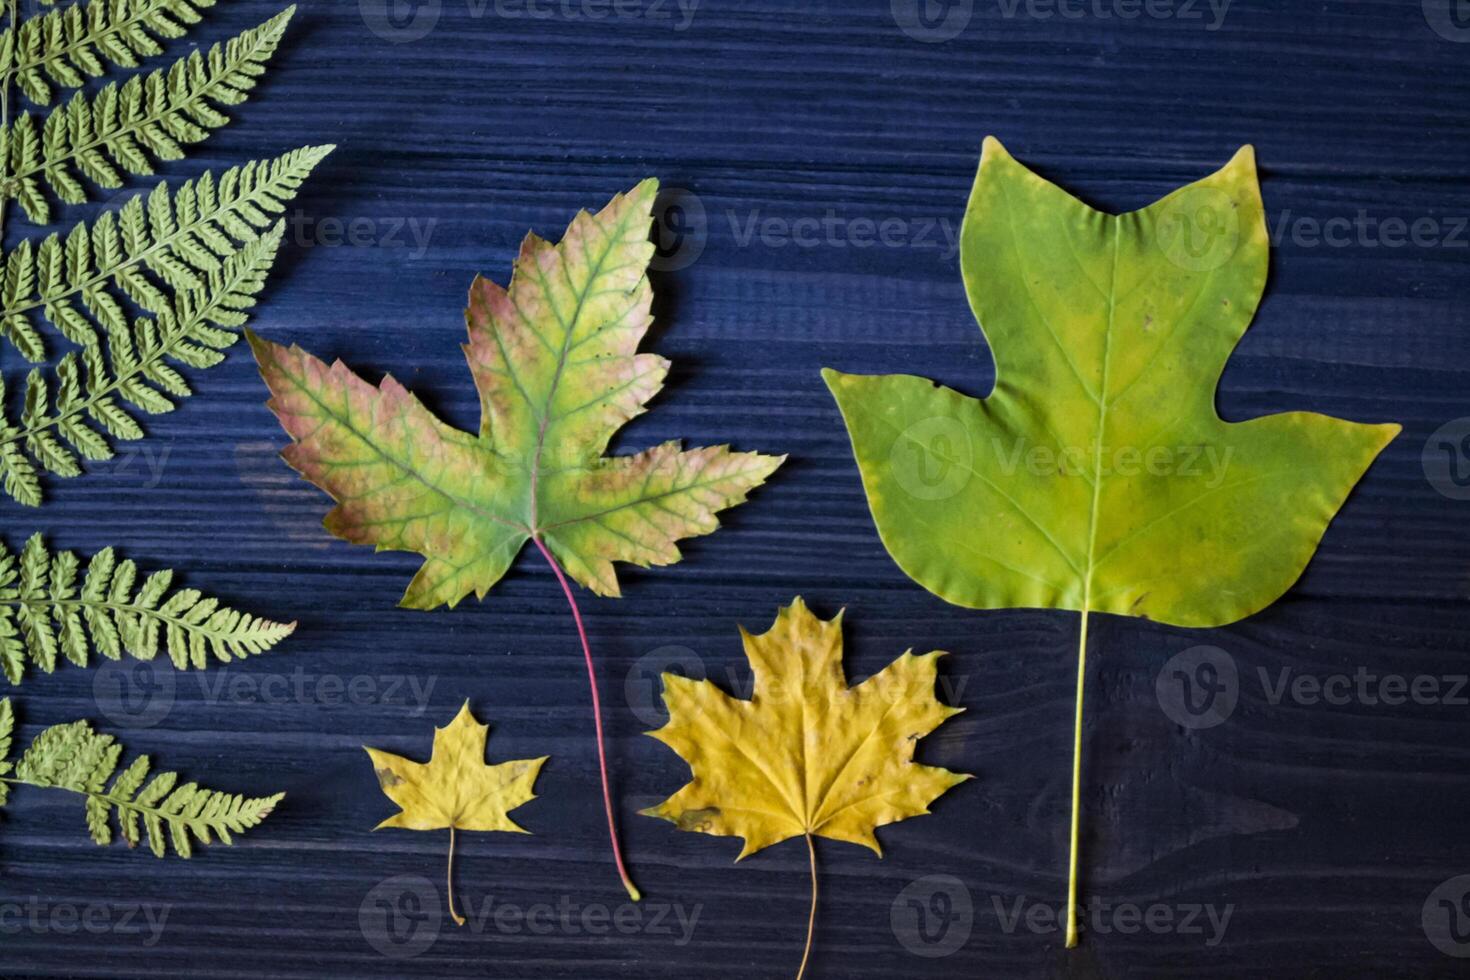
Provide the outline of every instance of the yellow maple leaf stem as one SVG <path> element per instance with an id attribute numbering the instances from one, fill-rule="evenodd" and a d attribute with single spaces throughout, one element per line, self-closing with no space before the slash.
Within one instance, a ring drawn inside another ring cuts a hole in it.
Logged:
<path id="1" fill-rule="evenodd" d="M 550 565 L 565 595 L 571 610 L 581 643 L 587 670 L 594 720 L 603 799 L 613 855 L 622 883 L 631 899 L 636 902 L 641 900 L 641 894 L 633 882 L 624 862 L 620 847 L 611 795 L 605 748 L 602 715 L 596 673 L 585 628 L 572 590 L 560 565 L 538 535 L 533 535 L 531 539 Z"/>
<path id="2" fill-rule="evenodd" d="M 803 957 L 795 980 L 802 980 L 805 974 L 813 944 L 818 902 L 818 881 L 815 848 L 812 834 L 808 832 L 805 836 L 809 851 L 811 875 L 811 898 L 808 929 Z"/>
<path id="3" fill-rule="evenodd" d="M 448 860 L 446 880 L 449 913 L 457 926 L 463 926 L 467 920 L 456 911 L 453 888 L 453 867 L 455 840 L 455 829 L 452 824 L 449 829 L 450 834 Z"/>

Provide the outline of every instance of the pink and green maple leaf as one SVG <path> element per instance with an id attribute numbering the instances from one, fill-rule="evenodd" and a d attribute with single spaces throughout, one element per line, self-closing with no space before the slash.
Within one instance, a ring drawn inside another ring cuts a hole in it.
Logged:
<path id="1" fill-rule="evenodd" d="M 303 350 L 249 337 L 272 396 L 270 406 L 295 442 L 282 453 L 290 465 L 338 501 L 324 522 L 330 533 L 353 543 L 418 553 L 426 559 L 402 598 L 405 606 L 424 609 L 454 604 L 472 591 L 480 598 L 502 577 L 527 539 L 545 545 L 573 579 L 600 595 L 620 595 L 613 561 L 646 567 L 679 561 L 678 540 L 714 532 L 717 512 L 743 502 L 785 459 L 721 446 L 685 450 L 675 441 L 630 456 L 603 456 L 610 440 L 660 389 L 670 362 L 636 348 L 650 325 L 652 292 L 645 272 L 654 250 L 648 235 L 657 182 L 650 178 L 594 215 L 580 211 L 558 245 L 529 234 L 523 242 L 509 289 L 478 276 L 470 289 L 465 354 L 481 401 L 482 419 L 478 435 L 447 426 L 390 375 L 375 387 L 338 361 L 329 366 Z"/>

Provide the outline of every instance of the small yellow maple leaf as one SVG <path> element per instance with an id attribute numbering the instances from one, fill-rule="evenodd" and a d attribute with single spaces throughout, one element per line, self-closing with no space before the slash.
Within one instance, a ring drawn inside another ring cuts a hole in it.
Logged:
<path id="1" fill-rule="evenodd" d="M 670 722 L 649 735 L 665 743 L 690 764 L 694 779 L 663 803 L 641 812 L 673 822 L 679 829 L 744 838 L 739 859 L 793 837 L 806 836 L 812 865 L 812 915 L 806 943 L 809 954 L 816 907 L 815 836 L 861 844 L 882 855 L 875 828 L 926 813 L 932 800 L 971 776 L 913 762 L 917 740 L 963 709 L 943 705 L 934 695 L 940 651 L 916 656 L 911 650 L 859 685 L 848 687 L 842 667 L 841 613 L 827 622 L 816 617 L 799 597 L 779 612 L 772 629 L 756 637 L 740 629 L 755 681 L 751 700 L 732 698 L 711 682 L 665 673 L 663 695 Z"/>
<path id="2" fill-rule="evenodd" d="M 430 762 L 421 763 L 366 746 L 382 791 L 402 809 L 377 825 L 374 830 L 392 827 L 423 831 L 449 828 L 450 834 L 448 885 L 450 914 L 459 925 L 466 921 L 455 911 L 452 886 L 454 830 L 527 832 L 510 819 L 508 812 L 534 799 L 533 784 L 548 757 L 517 760 L 491 765 L 484 764 L 488 726 L 476 722 L 467 700 L 449 726 L 436 728 Z"/>

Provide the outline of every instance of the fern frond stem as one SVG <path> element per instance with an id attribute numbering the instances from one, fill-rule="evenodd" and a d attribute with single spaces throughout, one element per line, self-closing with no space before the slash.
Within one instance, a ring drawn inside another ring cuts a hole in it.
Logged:
<path id="1" fill-rule="evenodd" d="M 1067 911 L 1066 948 L 1072 948 L 1078 946 L 1078 933 L 1077 916 L 1081 775 L 1083 710 L 1087 640 L 1088 634 L 1088 609 L 1084 606 L 1081 615 L 1074 722 L 1074 760 L 1072 780 L 1069 875 Z"/>
<path id="2" fill-rule="evenodd" d="M 133 801 L 102 792 L 94 792 L 69 786 L 35 782 L 13 777 L 0 777 L 0 782 L 30 786 L 43 789 L 59 789 L 82 796 L 102 800 L 120 808 L 126 808 L 145 815 L 151 815 L 168 822 L 178 822 L 181 818 L 177 815 L 165 813 L 162 809 L 141 805 Z"/>
<path id="3" fill-rule="evenodd" d="M 133 135 L 159 123 L 168 115 L 180 110 L 180 105 L 171 99 L 163 108 L 148 115 L 131 121 L 127 126 L 94 139 L 88 143 L 69 146 L 67 152 L 59 157 L 43 160 L 33 168 L 9 176 L 13 179 L 23 179 L 35 176 L 64 161 L 74 161 L 89 151 L 102 148 L 122 135 Z M 211 102 L 223 101 L 214 97 L 213 93 L 225 86 L 225 81 L 234 73 L 225 71 L 195 92 L 190 92 L 187 101 L 194 102 L 207 96 Z M 264 33 L 252 39 L 256 44 L 232 63 L 234 67 L 254 61 L 256 53 L 264 46 Z"/>
<path id="4" fill-rule="evenodd" d="M 193 329 L 220 306 L 220 300 L 233 292 L 234 286 L 248 275 L 250 266 L 242 264 L 239 277 L 215 292 L 215 300 L 198 309 L 189 320 L 171 319 L 160 332 L 158 346 L 145 357 L 139 357 L 133 366 L 116 374 L 110 382 L 90 392 L 86 398 L 76 401 L 67 410 L 54 415 L 42 416 L 24 428 L 15 430 L 11 435 L 0 439 L 0 445 L 21 441 L 35 433 L 58 425 L 66 419 L 89 412 L 92 407 L 124 386 L 126 382 L 146 371 L 161 361 L 172 356 L 174 345 L 189 338 Z"/>
<path id="5" fill-rule="evenodd" d="M 51 607 L 66 606 L 108 610 L 115 613 L 121 613 L 150 618 L 178 627 L 188 632 L 202 634 L 213 640 L 228 641 L 232 635 L 229 631 L 208 630 L 203 624 L 193 625 L 181 618 L 167 615 L 156 609 L 151 609 L 137 604 L 113 602 L 102 600 L 66 599 L 47 599 L 31 600 L 20 599 L 0 600 L 0 607 L 25 607 L 33 613 L 46 610 Z"/>
<path id="6" fill-rule="evenodd" d="M 585 628 L 573 592 L 561 567 L 537 533 L 530 537 L 552 568 L 570 606 L 582 646 L 590 686 L 604 805 L 614 859 L 623 884 L 630 898 L 637 903 L 642 897 L 634 884 L 627 870 L 621 853 L 612 801 L 604 741 L 603 723 L 595 669 Z"/>
<path id="7" fill-rule="evenodd" d="M 455 839 L 455 829 L 452 824 L 449 829 L 450 834 L 448 861 L 446 877 L 449 913 L 457 926 L 463 926 L 467 920 L 456 911 L 453 889 L 453 870 Z"/>
<path id="8" fill-rule="evenodd" d="M 801 963 L 795 980 L 802 980 L 806 971 L 813 943 L 818 903 L 818 879 L 816 857 L 813 836 L 809 833 L 805 835 L 809 851 L 811 878 L 811 896 L 808 928 L 805 947 Z"/>

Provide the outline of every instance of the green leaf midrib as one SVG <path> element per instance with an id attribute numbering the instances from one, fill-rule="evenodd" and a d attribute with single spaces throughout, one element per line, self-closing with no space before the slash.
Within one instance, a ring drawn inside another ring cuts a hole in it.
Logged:
<path id="1" fill-rule="evenodd" d="M 625 210 L 616 226 L 616 233 L 608 232 L 604 247 L 577 298 L 577 303 L 569 324 L 559 309 L 549 301 L 551 294 L 539 265 L 533 263 L 539 283 L 564 332 L 561 349 L 558 354 L 551 385 L 540 409 L 527 397 L 527 403 L 533 413 L 539 414 L 537 435 L 529 471 L 529 534 L 534 537 L 544 534 L 547 529 L 539 526 L 539 500 L 540 462 L 544 453 L 546 434 L 551 422 L 552 404 L 565 371 L 574 333 L 589 294 L 607 259 L 621 240 L 629 219 L 630 210 Z M 588 222 L 596 221 L 589 214 Z"/>
<path id="2" fill-rule="evenodd" d="M 1095 426 L 1093 492 L 1089 516 L 1089 537 L 1082 606 L 1084 614 L 1091 609 L 1092 587 L 1096 566 L 1095 558 L 1102 485 L 1102 451 L 1105 441 L 1109 400 L 1108 395 L 1111 345 L 1117 301 L 1117 277 L 1122 227 L 1122 220 L 1116 216 L 1109 220 L 1113 228 L 1113 249 L 1109 288 L 1107 293 L 1108 313 L 1103 339 L 1102 371 L 1099 396 L 1095 399 L 1097 406 L 1097 421 Z"/>

